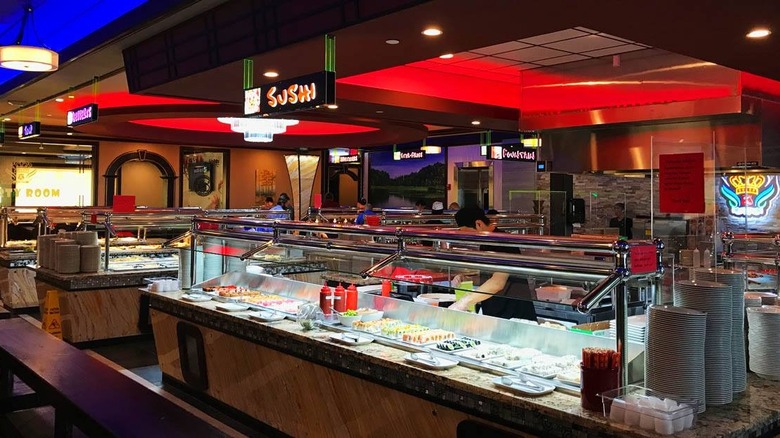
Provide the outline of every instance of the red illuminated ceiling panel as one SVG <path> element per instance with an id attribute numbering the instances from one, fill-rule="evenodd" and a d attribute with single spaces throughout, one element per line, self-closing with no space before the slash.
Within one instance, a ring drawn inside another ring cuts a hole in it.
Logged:
<path id="1" fill-rule="evenodd" d="M 114 92 L 94 95 L 85 95 L 77 96 L 73 99 L 66 98 L 63 102 L 58 103 L 58 108 L 63 111 L 79 107 L 93 103 L 97 103 L 101 109 L 113 108 L 146 106 L 165 105 L 206 105 L 211 104 L 216 105 L 216 102 L 164 97 L 151 96 L 132 94 L 125 92 Z"/>
<path id="2" fill-rule="evenodd" d="M 140 119 L 131 121 L 131 123 L 162 128 L 204 132 L 233 133 L 228 125 L 217 121 L 216 118 L 166 118 L 162 119 Z M 281 135 L 296 135 L 300 136 L 313 135 L 334 135 L 353 134 L 377 131 L 377 128 L 348 124 L 309 121 L 301 121 L 298 125 L 294 125 L 287 128 L 287 132 Z"/>

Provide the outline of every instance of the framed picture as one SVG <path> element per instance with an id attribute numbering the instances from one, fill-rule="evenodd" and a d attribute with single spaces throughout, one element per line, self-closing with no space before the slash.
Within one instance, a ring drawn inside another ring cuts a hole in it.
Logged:
<path id="1" fill-rule="evenodd" d="M 229 150 L 223 149 L 180 147 L 180 173 L 181 177 L 180 198 L 182 207 L 199 207 L 205 209 L 224 209 L 229 208 Z"/>

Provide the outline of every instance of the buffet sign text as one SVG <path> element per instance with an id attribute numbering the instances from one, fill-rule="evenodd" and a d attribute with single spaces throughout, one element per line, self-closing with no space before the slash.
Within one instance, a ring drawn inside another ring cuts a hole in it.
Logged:
<path id="1" fill-rule="evenodd" d="M 98 120 L 98 105 L 93 103 L 88 105 L 73 109 L 72 109 L 67 112 L 66 125 L 72 127 L 94 122 Z"/>
<path id="2" fill-rule="evenodd" d="M 490 147 L 490 159 L 499 160 L 529 162 L 536 162 L 536 154 L 537 150 L 534 148 L 527 148 L 519 144 L 508 144 L 504 145 L 495 145 Z"/>
<path id="3" fill-rule="evenodd" d="M 335 104 L 335 72 L 324 71 L 277 82 L 254 88 L 244 90 L 244 115 L 269 114 L 277 114 L 315 108 L 324 105 Z"/>
<path id="4" fill-rule="evenodd" d="M 659 204 L 661 213 L 705 213 L 704 168 L 704 153 L 684 153 L 682 154 L 659 154 Z"/>

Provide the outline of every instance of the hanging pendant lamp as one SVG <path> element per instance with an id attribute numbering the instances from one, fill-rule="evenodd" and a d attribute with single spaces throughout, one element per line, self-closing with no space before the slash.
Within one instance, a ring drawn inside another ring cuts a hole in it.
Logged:
<path id="1" fill-rule="evenodd" d="M 15 44 L 6 46 L 0 46 L 0 67 L 16 70 L 34 72 L 41 72 L 54 71 L 58 69 L 59 54 L 45 47 L 39 46 L 22 45 L 22 41 L 27 22 L 32 20 L 33 11 L 32 6 L 29 2 L 25 7 L 20 29 Z M 33 33 L 37 34 L 32 23 Z"/>

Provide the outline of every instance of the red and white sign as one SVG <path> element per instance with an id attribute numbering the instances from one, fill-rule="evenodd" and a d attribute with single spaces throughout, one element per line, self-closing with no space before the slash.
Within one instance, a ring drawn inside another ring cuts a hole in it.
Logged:
<path id="1" fill-rule="evenodd" d="M 661 213 L 705 213 L 704 170 L 704 153 L 687 153 L 685 154 L 663 154 L 659 156 L 659 201 Z"/>

